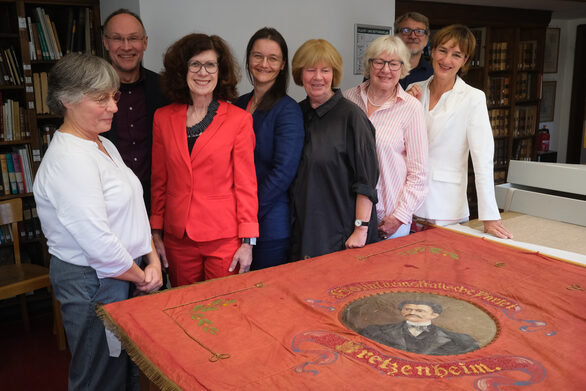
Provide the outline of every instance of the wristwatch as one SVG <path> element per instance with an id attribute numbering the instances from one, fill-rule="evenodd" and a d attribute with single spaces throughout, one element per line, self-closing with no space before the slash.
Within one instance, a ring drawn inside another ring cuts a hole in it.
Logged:
<path id="1" fill-rule="evenodd" d="M 367 226 L 369 225 L 369 222 L 367 221 L 363 221 L 359 219 L 356 219 L 354 223 L 354 224 L 356 227 Z"/>
<path id="2" fill-rule="evenodd" d="M 257 238 L 253 237 L 254 238 L 242 238 L 242 243 L 249 244 L 253 246 L 257 244 L 256 243 Z"/>

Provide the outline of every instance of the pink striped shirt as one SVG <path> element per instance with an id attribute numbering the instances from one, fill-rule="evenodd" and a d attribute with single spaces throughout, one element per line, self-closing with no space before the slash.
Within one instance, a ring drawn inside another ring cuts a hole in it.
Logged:
<path id="1" fill-rule="evenodd" d="M 380 172 L 377 188 L 378 195 L 377 214 L 379 221 L 391 214 L 404 224 L 410 223 L 414 212 L 422 204 L 427 191 L 427 172 L 428 142 L 423 107 L 417 99 L 405 92 L 401 86 L 397 84 L 397 96 L 386 103 L 368 117 L 376 129 L 376 146 Z M 343 93 L 345 97 L 359 106 L 367 114 L 367 92 L 369 80 Z"/>

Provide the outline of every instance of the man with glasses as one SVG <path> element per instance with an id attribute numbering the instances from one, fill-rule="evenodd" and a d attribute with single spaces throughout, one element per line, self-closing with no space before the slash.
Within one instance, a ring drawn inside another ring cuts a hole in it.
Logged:
<path id="1" fill-rule="evenodd" d="M 114 115 L 111 130 L 105 134 L 117 147 L 125 163 L 141 181 L 144 199 L 147 210 L 150 216 L 150 188 L 152 144 L 152 127 L 154 112 L 158 108 L 168 104 L 160 89 L 159 75 L 143 67 L 142 62 L 144 52 L 147 48 L 148 38 L 143 24 L 139 16 L 127 9 L 119 9 L 108 16 L 103 27 L 103 44 L 109 55 L 110 61 L 120 78 L 120 90 L 122 94 L 118 103 L 118 112 Z"/>
<path id="2" fill-rule="evenodd" d="M 395 34 L 401 38 L 410 51 L 411 55 L 410 60 L 411 70 L 409 74 L 398 83 L 405 89 L 410 84 L 416 82 L 426 80 L 433 74 L 433 69 L 431 65 L 422 54 L 429 40 L 430 31 L 429 20 L 426 16 L 416 12 L 408 12 L 396 18 L 395 25 Z"/>

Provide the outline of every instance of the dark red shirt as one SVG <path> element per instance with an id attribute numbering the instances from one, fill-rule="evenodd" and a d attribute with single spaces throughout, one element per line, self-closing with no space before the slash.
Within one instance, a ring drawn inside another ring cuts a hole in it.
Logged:
<path id="1" fill-rule="evenodd" d="M 144 73 L 141 69 L 141 74 L 138 82 L 127 84 L 122 82 L 119 89 L 122 93 L 119 103 L 118 101 L 117 124 L 118 131 L 117 138 L 117 147 L 126 165 L 132 170 L 142 183 L 150 183 L 151 149 L 150 139 L 151 125 L 147 123 L 149 118 L 146 103 L 145 80 Z"/>

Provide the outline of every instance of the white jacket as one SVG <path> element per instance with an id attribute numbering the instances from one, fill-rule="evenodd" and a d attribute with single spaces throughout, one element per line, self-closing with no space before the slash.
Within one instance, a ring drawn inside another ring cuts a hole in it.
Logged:
<path id="1" fill-rule="evenodd" d="M 458 77 L 452 90 L 445 92 L 431 112 L 429 111 L 430 83 L 434 76 L 425 81 L 416 83 L 421 88 L 422 94 L 421 98 L 425 111 L 428 131 L 429 149 L 428 172 L 429 192 L 422 206 L 415 212 L 416 216 L 436 220 L 464 220 L 470 215 L 467 198 L 468 158 L 470 152 L 473 164 L 478 203 L 478 212 L 479 220 L 499 220 L 500 216 L 495 198 L 493 168 L 494 142 L 488 114 L 484 92 L 468 85 Z"/>

